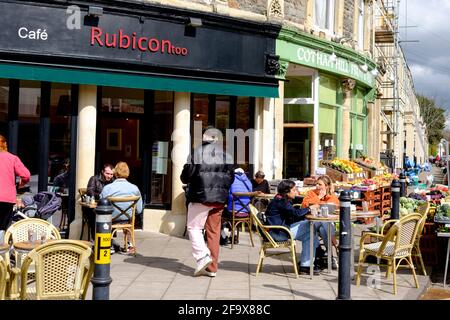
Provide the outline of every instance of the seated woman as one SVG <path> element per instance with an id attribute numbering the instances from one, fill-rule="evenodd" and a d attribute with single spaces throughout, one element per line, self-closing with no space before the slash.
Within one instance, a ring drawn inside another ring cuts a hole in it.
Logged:
<path id="1" fill-rule="evenodd" d="M 117 197 L 140 196 L 136 206 L 136 214 L 140 214 L 143 209 L 143 204 L 141 194 L 137 186 L 127 181 L 130 174 L 130 170 L 126 162 L 118 162 L 114 169 L 114 174 L 115 178 L 114 182 L 105 185 L 100 194 L 100 199 L 110 197 Z M 125 215 L 120 215 L 120 211 L 115 207 L 111 218 L 117 222 L 114 223 L 128 223 L 129 221 Z M 132 203 L 126 202 L 117 204 L 123 211 Z M 128 245 L 128 253 L 134 253 L 135 249 L 130 242 Z M 117 242 L 116 244 L 113 238 L 112 242 L 111 253 L 113 253 L 117 247 Z M 127 212 L 131 214 L 131 208 Z M 132 237 L 130 234 L 128 238 Z"/>
<path id="2" fill-rule="evenodd" d="M 312 205 L 329 204 L 333 204 L 339 207 L 339 201 L 338 197 L 334 194 L 334 187 L 331 179 L 326 175 L 324 175 L 319 177 L 316 181 L 316 189 L 311 190 L 307 192 L 303 200 L 302 205 L 303 208 L 306 208 Z M 327 231 L 329 222 L 315 222 L 314 225 L 316 232 L 320 235 L 323 240 L 326 248 L 328 241 L 328 235 Z M 332 244 L 336 247 L 337 243 L 335 236 L 335 230 L 334 223 L 331 229 Z M 332 268 L 336 270 L 337 266 L 336 262 L 333 258 L 333 263 Z M 320 251 L 317 251 L 317 257 L 320 258 Z"/>
<path id="3" fill-rule="evenodd" d="M 305 219 L 305 215 L 310 213 L 310 207 L 302 208 L 294 208 L 291 201 L 295 198 L 296 192 L 295 183 L 290 180 L 282 180 L 277 188 L 277 194 L 269 204 L 265 212 L 268 225 L 280 225 L 289 228 L 295 240 L 299 240 L 302 241 L 302 250 L 299 265 L 299 274 L 309 274 L 309 270 L 311 261 L 310 256 L 310 240 L 309 221 Z M 275 241 L 285 241 L 289 239 L 289 236 L 282 230 L 271 230 L 270 233 Z M 314 248 L 318 248 L 319 242 L 316 236 L 314 236 Z M 320 271 L 316 265 L 314 268 L 314 274 L 318 275 Z M 312 205 L 317 208 L 320 206 Z"/>

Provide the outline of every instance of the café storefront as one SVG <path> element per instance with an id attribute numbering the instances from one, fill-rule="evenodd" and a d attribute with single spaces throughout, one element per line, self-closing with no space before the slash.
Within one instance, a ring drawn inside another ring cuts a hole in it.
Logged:
<path id="1" fill-rule="evenodd" d="M 212 125 L 222 130 L 231 129 L 254 129 L 262 99 L 278 96 L 278 81 L 275 77 L 278 63 L 275 53 L 275 42 L 280 26 L 264 23 L 252 22 L 209 14 L 141 3 L 117 2 L 107 5 L 101 1 L 77 2 L 77 6 L 45 1 L 0 1 L 0 11 L 4 14 L 0 24 L 0 133 L 7 137 L 10 151 L 17 154 L 30 169 L 35 183 L 31 191 L 47 190 L 65 159 L 70 159 L 69 205 L 70 229 L 71 237 L 77 237 L 82 216 L 76 203 L 78 189 L 86 186 L 88 179 L 100 170 L 104 163 L 128 162 L 131 172 L 129 180 L 140 187 L 145 205 L 144 216 L 144 229 L 180 235 L 184 230 L 185 212 L 183 191 L 179 176 L 184 162 L 195 143 L 192 133 L 195 121 L 199 121 L 202 128 Z M 247 142 L 244 166 L 250 173 L 253 169 L 249 156 L 251 147 Z"/>

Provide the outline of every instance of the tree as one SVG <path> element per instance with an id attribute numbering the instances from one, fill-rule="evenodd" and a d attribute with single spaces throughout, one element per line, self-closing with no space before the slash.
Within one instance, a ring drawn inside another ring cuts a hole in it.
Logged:
<path id="1" fill-rule="evenodd" d="M 420 95 L 417 95 L 418 100 L 420 108 L 421 115 L 426 125 L 427 129 L 427 135 L 428 141 L 430 145 L 435 145 L 439 143 L 443 136 L 443 131 L 445 127 L 446 115 L 447 111 L 444 108 L 437 106 L 435 99 Z"/>

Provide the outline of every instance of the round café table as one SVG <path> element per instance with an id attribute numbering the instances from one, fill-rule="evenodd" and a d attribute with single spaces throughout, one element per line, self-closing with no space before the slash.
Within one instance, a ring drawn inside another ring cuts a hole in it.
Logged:
<path id="1" fill-rule="evenodd" d="M 25 257 L 26 253 L 27 254 L 37 247 L 42 244 L 41 240 L 36 240 L 38 241 L 27 241 L 17 242 L 13 244 L 14 250 L 15 250 L 19 253 L 18 258 L 16 262 L 16 266 L 21 269 L 22 261 Z"/>
<path id="2" fill-rule="evenodd" d="M 327 260 L 328 268 L 328 273 L 331 273 L 331 258 L 332 254 L 331 243 L 331 231 L 332 223 L 339 222 L 339 214 L 329 214 L 328 217 L 317 216 L 312 214 L 308 214 L 304 217 L 310 222 L 310 278 L 313 279 L 313 271 L 315 258 L 314 241 L 314 222 L 329 222 L 327 230 L 328 238 L 327 248 L 328 254 Z"/>
<path id="3" fill-rule="evenodd" d="M 314 222 L 329 222 L 327 230 L 328 237 L 327 250 L 328 251 L 327 260 L 328 273 L 331 273 L 331 259 L 332 255 L 331 242 L 331 233 L 332 223 L 339 222 L 339 214 L 336 214 L 328 215 L 328 217 L 316 216 L 311 215 L 313 214 L 306 214 L 306 219 L 310 221 L 310 255 L 311 259 L 310 268 L 310 274 L 311 280 L 313 277 L 313 271 L 315 254 L 313 237 L 314 231 Z M 361 211 L 352 211 L 350 217 L 350 221 L 354 221 L 360 218 L 369 218 L 378 217 L 380 213 L 379 211 L 369 211 L 365 212 Z M 354 250 L 354 227 L 352 227 L 352 231 L 351 256 L 352 257 L 351 262 L 352 272 L 354 268 L 354 258 L 353 254 Z M 334 212 L 339 213 L 339 209 Z"/>
<path id="4" fill-rule="evenodd" d="M 17 242 L 13 244 L 14 249 L 18 251 L 21 254 L 27 254 L 33 250 L 34 249 L 43 244 L 48 243 L 54 241 L 58 241 L 58 239 L 48 239 L 43 242 L 40 240 L 30 242 L 30 241 Z M 79 242 L 80 242 L 91 247 L 92 247 L 93 244 L 91 242 L 83 240 L 73 240 Z M 17 264 L 20 269 L 21 265 L 22 259 L 18 259 Z"/>
<path id="5" fill-rule="evenodd" d="M 2 243 L 1 245 L 0 243 L 0 255 L 4 256 L 4 260 L 6 261 L 6 256 L 8 253 L 10 248 L 11 247 L 7 244 Z"/>

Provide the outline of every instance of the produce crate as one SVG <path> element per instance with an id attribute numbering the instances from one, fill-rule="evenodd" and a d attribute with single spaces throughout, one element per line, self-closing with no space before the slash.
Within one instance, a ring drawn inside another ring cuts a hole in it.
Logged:
<path id="1" fill-rule="evenodd" d="M 431 236 L 435 236 L 435 226 L 434 222 L 425 222 L 424 228 L 423 230 L 423 234 L 424 236 L 428 235 Z"/>
<path id="2" fill-rule="evenodd" d="M 362 166 L 361 167 L 367 172 L 368 178 L 372 178 L 376 176 L 383 175 L 385 171 L 382 169 L 375 169 L 377 170 L 372 169 Z M 358 164 L 359 166 L 359 163 Z"/>
<path id="3" fill-rule="evenodd" d="M 426 234 L 421 237 L 420 242 L 420 249 L 422 256 L 425 265 L 433 266 L 438 264 L 437 240 L 436 234 Z"/>
<path id="4" fill-rule="evenodd" d="M 385 169 L 374 169 L 371 167 L 366 166 L 366 165 L 361 162 L 357 160 L 353 160 L 355 163 L 365 171 L 367 172 L 367 176 L 368 178 L 372 178 L 379 175 L 383 175 L 386 171 Z"/>
<path id="5" fill-rule="evenodd" d="M 344 173 L 330 167 L 326 166 L 326 173 L 329 177 L 335 181 L 349 182 L 353 181 L 358 178 L 365 178 L 366 176 L 365 172 L 359 173 Z"/>

